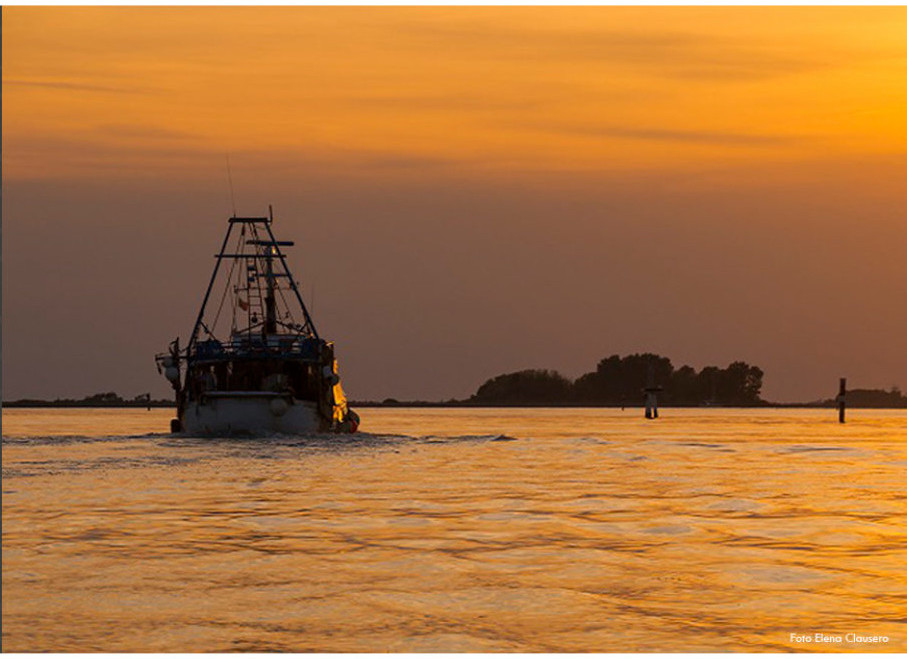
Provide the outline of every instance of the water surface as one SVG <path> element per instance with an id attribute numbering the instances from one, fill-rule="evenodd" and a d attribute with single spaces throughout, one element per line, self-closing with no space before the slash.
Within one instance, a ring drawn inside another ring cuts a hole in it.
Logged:
<path id="1" fill-rule="evenodd" d="M 848 424 L 838 425 L 833 410 L 665 410 L 658 421 L 647 421 L 635 409 L 365 409 L 359 435 L 205 440 L 167 435 L 170 410 L 3 410 L 3 650 L 8 651 L 546 651 L 907 651 L 907 411 L 852 410 Z M 889 638 L 880 644 L 844 640 L 848 633 Z M 842 636 L 841 642 L 816 642 L 815 632 Z"/>

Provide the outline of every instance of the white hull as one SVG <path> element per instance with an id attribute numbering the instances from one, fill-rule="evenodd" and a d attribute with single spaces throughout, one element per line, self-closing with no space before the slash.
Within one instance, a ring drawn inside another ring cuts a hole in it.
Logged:
<path id="1" fill-rule="evenodd" d="M 285 396 L 260 392 L 217 392 L 217 396 L 206 396 L 203 402 L 189 402 L 183 412 L 182 427 L 184 432 L 191 435 L 279 434 L 297 434 L 318 432 L 324 430 L 316 402 L 291 400 Z"/>

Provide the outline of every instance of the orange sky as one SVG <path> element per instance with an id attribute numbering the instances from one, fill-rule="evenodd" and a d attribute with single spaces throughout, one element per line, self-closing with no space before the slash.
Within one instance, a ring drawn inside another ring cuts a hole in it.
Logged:
<path id="1" fill-rule="evenodd" d="M 577 375 L 611 352 L 654 350 L 695 366 L 746 358 L 767 370 L 766 393 L 779 399 L 805 399 L 830 393 L 819 389 L 845 370 L 869 386 L 907 385 L 907 313 L 896 308 L 907 284 L 907 194 L 902 190 L 907 152 L 907 8 L 783 7 L 81 8 L 3 8 L 4 396 L 55 393 L 28 374 L 41 355 L 32 327 L 14 318 L 40 305 L 48 328 L 62 323 L 60 296 L 85 300 L 66 320 L 85 347 L 98 317 L 118 323 L 112 307 L 88 293 L 105 275 L 67 253 L 79 230 L 117 229 L 115 250 L 169 244 L 190 271 L 177 308 L 135 326 L 143 341 L 118 343 L 122 358 L 159 349 L 189 322 L 209 264 L 195 265 L 190 250 L 211 251 L 226 213 L 224 155 L 230 153 L 240 211 L 259 213 L 271 201 L 289 218 L 319 212 L 324 224 L 290 223 L 286 229 L 313 237 L 305 268 L 318 274 L 322 321 L 349 350 L 348 388 L 353 397 L 462 396 L 499 371 L 542 366 Z M 171 276 L 156 252 L 136 275 L 144 306 L 170 308 L 175 291 L 154 284 Z M 436 360 L 394 384 L 384 373 L 416 350 Z M 128 377 L 101 368 L 96 386 L 146 388 L 137 360 Z M 348 307 L 372 310 L 373 338 L 349 329 Z M 572 346 L 538 357 L 549 336 L 568 327 Z M 79 395 L 84 368 L 74 364 L 62 391 Z M 487 319 L 461 335 L 449 330 L 465 314 Z M 404 344 L 383 363 L 372 342 Z M 402 327 L 381 316 L 392 306 L 412 322 Z M 194 218 L 173 228 L 163 219 L 190 209 Z M 348 246 L 320 261 L 318 242 Z M 112 291 L 120 313 L 131 304 L 126 288 Z M 654 297 L 651 308 L 630 291 L 638 284 Z M 752 313 L 765 319 L 748 328 Z"/>
<path id="2" fill-rule="evenodd" d="M 192 176 L 210 154 L 256 152 L 289 159 L 300 152 L 341 165 L 368 168 L 372 159 L 422 160 L 489 174 L 541 169 L 580 172 L 635 168 L 694 168 L 712 165 L 903 153 L 907 145 L 906 10 L 902 8 L 467 8 L 5 8 L 3 29 L 5 174 L 10 177 L 109 175 L 112 155 L 121 174 L 176 165 Z"/>

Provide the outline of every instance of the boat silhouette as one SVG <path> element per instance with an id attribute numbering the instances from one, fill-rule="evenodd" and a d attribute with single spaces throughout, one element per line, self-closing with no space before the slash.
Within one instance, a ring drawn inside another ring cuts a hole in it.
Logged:
<path id="1" fill-rule="evenodd" d="M 350 409 L 341 386 L 334 344 L 320 337 L 281 248 L 293 246 L 293 242 L 277 240 L 272 230 L 273 213 L 269 206 L 268 217 L 229 217 L 228 227 L 186 348 L 180 348 L 179 337 L 171 343 L 167 351 L 154 356 L 159 369 L 174 388 L 178 416 L 171 421 L 171 431 L 194 435 L 287 434 L 322 432 L 356 432 L 359 416 Z M 212 320 L 209 306 L 220 275 L 226 274 L 224 285 Z M 220 329 L 228 319 L 229 328 Z"/>

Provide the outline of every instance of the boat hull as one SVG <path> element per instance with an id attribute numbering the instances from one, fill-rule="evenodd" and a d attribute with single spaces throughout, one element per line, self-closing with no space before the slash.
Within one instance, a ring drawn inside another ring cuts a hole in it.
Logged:
<path id="1" fill-rule="evenodd" d="M 259 392 L 219 392 L 216 396 L 205 396 L 202 400 L 188 402 L 180 419 L 183 433 L 191 435 L 253 435 L 314 433 L 326 430 L 324 420 L 319 413 L 317 404 L 312 401 L 295 400 L 284 395 Z"/>

